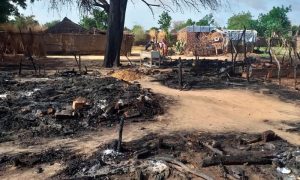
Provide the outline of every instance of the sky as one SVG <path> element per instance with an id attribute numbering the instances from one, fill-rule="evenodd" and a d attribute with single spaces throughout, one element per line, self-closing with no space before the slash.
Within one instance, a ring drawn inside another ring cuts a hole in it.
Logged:
<path id="1" fill-rule="evenodd" d="M 184 12 L 169 12 L 172 18 L 172 21 L 185 21 L 190 18 L 195 21 L 199 20 L 204 16 L 209 13 L 213 14 L 216 21 L 222 27 L 227 25 L 227 21 L 229 17 L 240 12 L 245 11 L 245 12 L 250 11 L 256 19 L 260 13 L 266 13 L 271 10 L 273 6 L 287 6 L 292 5 L 292 12 L 289 13 L 289 17 L 293 25 L 300 25 L 300 0 L 226 0 L 222 0 L 225 2 L 222 6 L 215 10 L 213 10 L 202 8 L 199 12 L 192 9 L 185 9 Z M 36 19 L 42 24 L 54 20 L 61 20 L 65 17 L 67 17 L 73 21 L 78 23 L 83 15 L 76 6 L 63 6 L 58 10 L 54 10 L 50 8 L 49 0 L 43 1 L 38 1 L 30 4 L 28 0 L 28 6 L 25 10 L 20 8 L 20 12 L 25 15 L 35 15 Z M 163 11 L 162 9 L 158 8 L 154 8 L 154 16 L 151 12 L 147 6 L 139 0 L 128 0 L 128 6 L 126 16 L 125 27 L 131 28 L 135 25 L 142 25 L 146 29 L 153 27 L 158 27 L 157 23 L 159 16 Z"/>

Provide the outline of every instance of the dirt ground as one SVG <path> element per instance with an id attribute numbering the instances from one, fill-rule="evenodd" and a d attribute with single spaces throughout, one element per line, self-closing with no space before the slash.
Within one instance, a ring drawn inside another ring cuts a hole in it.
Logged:
<path id="1" fill-rule="evenodd" d="M 177 131 L 204 132 L 213 133 L 238 132 L 241 133 L 260 133 L 267 130 L 272 130 L 281 137 L 294 145 L 300 146 L 300 137 L 299 133 L 287 132 L 286 129 L 290 128 L 289 124 L 300 123 L 300 101 L 284 100 L 273 94 L 264 94 L 245 89 L 223 89 L 219 90 L 209 89 L 182 91 L 171 89 L 156 82 L 150 77 L 144 77 L 137 81 L 141 84 L 143 88 L 151 88 L 153 93 L 160 94 L 174 103 L 169 104 L 165 114 L 156 117 L 157 121 L 153 122 L 133 123 L 125 124 L 124 131 L 124 140 L 127 142 L 135 140 L 148 134 L 153 133 L 164 135 L 171 134 Z M 22 152 L 39 152 L 51 148 L 68 147 L 78 154 L 82 154 L 89 156 L 96 151 L 99 146 L 116 138 L 116 127 L 112 127 L 107 129 L 102 129 L 92 132 L 86 133 L 78 137 L 56 138 L 49 138 L 41 139 L 38 144 L 33 144 L 30 146 L 25 146 L 20 142 L 16 141 L 0 143 L 0 154 L 16 154 Z M 0 172 L 0 179 L 43 179 L 51 177 L 64 168 L 64 164 L 55 163 L 51 165 L 46 164 L 40 166 L 44 169 L 43 173 L 36 173 L 36 169 L 32 168 L 20 169 L 12 167 L 4 172 Z M 60 70 L 76 68 L 76 64 L 73 57 L 52 57 L 46 59 L 40 60 L 45 64 L 47 73 L 52 73 L 59 69 Z M 87 66 L 90 71 L 97 70 L 101 63 L 98 59 L 100 57 L 83 57 L 83 63 Z M 8 62 L 13 64 L 8 67 L 17 72 L 18 66 L 16 63 Z M 138 62 L 138 57 L 130 57 L 133 61 Z M 99 70 L 101 73 L 106 74 L 108 70 Z M 122 58 L 123 63 L 127 62 L 126 58 Z M 7 62 L 0 62 L 1 66 Z M 0 68 L 2 72 L 8 70 Z"/>

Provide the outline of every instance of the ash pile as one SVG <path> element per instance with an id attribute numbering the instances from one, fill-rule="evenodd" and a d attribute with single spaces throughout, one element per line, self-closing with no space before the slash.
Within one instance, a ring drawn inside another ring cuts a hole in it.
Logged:
<path id="1" fill-rule="evenodd" d="M 111 144 L 104 145 L 95 154 L 88 158 L 79 157 L 67 162 L 67 168 L 58 177 L 64 179 L 164 179 L 248 179 L 299 179 L 300 175 L 300 151 L 299 147 L 294 146 L 283 140 L 272 131 L 267 131 L 260 134 L 245 134 L 237 133 L 215 134 L 197 133 L 177 132 L 167 136 L 152 134 L 130 142 L 124 142 L 122 152 L 114 151 Z"/>
<path id="2" fill-rule="evenodd" d="M 212 60 L 208 60 L 202 59 L 200 60 L 177 60 L 170 62 L 164 62 L 161 68 L 171 68 L 171 71 L 165 71 L 159 74 L 153 76 L 156 80 L 161 82 L 162 84 L 171 88 L 180 89 L 203 88 L 224 88 L 230 86 L 245 86 L 248 84 L 246 79 L 241 77 L 245 69 L 245 62 L 237 61 L 234 65 L 232 61 Z M 250 59 L 250 63 L 255 60 Z M 180 74 L 182 76 L 180 79 Z"/>
<path id="3" fill-rule="evenodd" d="M 81 76 L 65 77 L 55 77 L 30 80 L 16 81 L 11 77 L 2 76 L 1 80 L 0 99 L 0 117 L 1 141 L 6 141 L 6 137 L 17 134 L 23 137 L 48 137 L 66 135 L 71 135 L 79 131 L 88 129 L 92 130 L 102 126 L 111 126 L 118 123 L 119 116 L 123 116 L 129 121 L 140 121 L 151 120 L 156 115 L 162 113 L 162 109 L 160 104 L 161 98 L 155 95 L 148 89 L 142 89 L 138 83 L 130 83 L 110 77 Z"/>

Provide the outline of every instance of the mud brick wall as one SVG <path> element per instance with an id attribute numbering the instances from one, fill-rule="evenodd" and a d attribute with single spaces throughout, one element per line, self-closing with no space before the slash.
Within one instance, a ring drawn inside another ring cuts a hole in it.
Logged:
<path id="1" fill-rule="evenodd" d="M 61 55 L 59 54 L 70 55 L 76 52 L 81 54 L 94 55 L 103 55 L 105 51 L 106 43 L 106 34 L 99 34 L 95 35 L 87 34 L 56 34 L 34 33 L 22 33 L 22 37 L 19 33 L 14 33 L 0 32 L 0 44 L 1 48 L 5 44 L 8 50 L 6 51 L 11 54 L 21 54 L 25 52 L 24 49 L 29 49 L 31 54 L 38 56 L 53 55 Z M 121 50 L 121 55 L 130 55 L 134 39 L 134 36 L 128 34 L 124 34 Z M 24 40 L 24 46 L 23 42 Z"/>
<path id="2" fill-rule="evenodd" d="M 106 35 L 104 34 L 91 35 L 87 34 L 46 34 L 44 38 L 45 38 L 45 47 L 47 54 L 71 54 L 75 52 L 80 52 L 80 54 L 89 54 L 102 55 L 105 53 L 106 43 Z M 122 55 L 126 55 L 131 53 L 131 48 L 134 40 L 133 36 L 129 35 L 124 35 L 124 36 L 121 49 L 121 53 Z"/>

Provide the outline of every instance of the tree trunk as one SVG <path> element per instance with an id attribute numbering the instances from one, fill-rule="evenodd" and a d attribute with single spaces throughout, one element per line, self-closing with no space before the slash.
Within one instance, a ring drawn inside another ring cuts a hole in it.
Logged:
<path id="1" fill-rule="evenodd" d="M 121 0 L 123 1 L 117 0 L 110 0 L 109 18 L 107 34 L 107 41 L 104 62 L 103 66 L 109 68 L 113 67 L 113 65 L 119 66 L 120 64 L 120 52 L 122 43 L 124 27 L 126 10 L 127 8 L 127 1 L 129 0 Z"/>
<path id="2" fill-rule="evenodd" d="M 271 36 L 268 40 L 268 49 L 267 47 L 268 51 L 268 52 L 270 56 L 270 63 L 273 63 L 273 58 L 271 52 L 272 42 L 272 38 Z"/>

